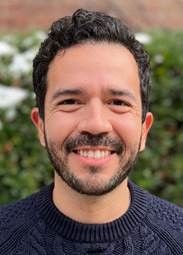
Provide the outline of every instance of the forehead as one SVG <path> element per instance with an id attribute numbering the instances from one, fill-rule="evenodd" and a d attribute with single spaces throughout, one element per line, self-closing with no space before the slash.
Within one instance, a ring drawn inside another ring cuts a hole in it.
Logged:
<path id="1" fill-rule="evenodd" d="M 133 56 L 129 50 L 123 46 L 116 43 L 99 42 L 101 43 L 86 43 L 77 45 L 69 48 L 64 51 L 58 53 L 50 64 L 47 77 L 47 86 L 48 84 L 47 92 L 48 94 L 53 93 L 59 89 L 71 89 L 78 88 L 90 92 L 95 91 L 103 91 L 111 89 L 124 89 L 133 90 L 139 93 L 140 84 L 137 64 Z"/>

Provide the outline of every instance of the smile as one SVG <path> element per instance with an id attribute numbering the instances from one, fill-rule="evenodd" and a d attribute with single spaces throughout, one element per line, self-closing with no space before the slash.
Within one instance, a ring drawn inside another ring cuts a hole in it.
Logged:
<path id="1" fill-rule="evenodd" d="M 102 150 L 97 149 L 93 150 L 89 149 L 77 149 L 79 150 L 74 150 L 73 152 L 78 154 L 83 157 L 87 158 L 100 159 L 105 158 L 109 156 L 113 153 L 115 152 L 110 150 L 106 150 L 102 149 Z"/>

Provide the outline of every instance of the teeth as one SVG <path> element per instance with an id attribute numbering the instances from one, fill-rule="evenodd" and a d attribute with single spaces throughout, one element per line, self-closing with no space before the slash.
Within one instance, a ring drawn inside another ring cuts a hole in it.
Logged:
<path id="1" fill-rule="evenodd" d="M 102 158 L 108 157 L 111 153 L 110 151 L 104 150 L 106 151 L 98 150 L 93 151 L 95 150 L 78 150 L 78 154 L 84 157 L 93 158 L 99 159 Z"/>
<path id="2" fill-rule="evenodd" d="M 98 158 L 103 157 L 103 151 L 101 151 L 101 152 L 97 150 L 95 153 L 95 158 Z"/>
<path id="3" fill-rule="evenodd" d="M 87 157 L 88 154 L 87 151 L 83 151 L 83 156 L 86 157 Z"/>
<path id="4" fill-rule="evenodd" d="M 104 151 L 103 153 L 105 158 L 106 157 L 109 155 L 109 151 Z"/>
<path id="5" fill-rule="evenodd" d="M 90 158 L 94 158 L 95 152 L 94 152 L 90 150 L 88 152 L 88 157 Z"/>

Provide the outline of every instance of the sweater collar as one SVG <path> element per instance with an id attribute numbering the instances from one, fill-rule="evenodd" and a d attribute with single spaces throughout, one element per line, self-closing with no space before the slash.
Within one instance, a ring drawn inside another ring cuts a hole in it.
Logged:
<path id="1" fill-rule="evenodd" d="M 146 192 L 140 188 L 130 181 L 129 181 L 128 185 L 130 190 L 131 196 L 131 202 L 130 206 L 128 210 L 124 215 L 117 219 L 109 223 L 103 224 L 85 224 L 77 222 L 73 220 L 66 216 L 57 209 L 52 200 L 52 193 L 54 184 L 52 184 L 42 189 L 37 195 L 37 204 L 39 208 L 40 216 L 52 230 L 56 231 L 57 233 L 70 240 L 84 242 L 108 242 L 116 240 L 130 233 L 143 219 L 147 211 L 147 206 L 148 204 Z"/>

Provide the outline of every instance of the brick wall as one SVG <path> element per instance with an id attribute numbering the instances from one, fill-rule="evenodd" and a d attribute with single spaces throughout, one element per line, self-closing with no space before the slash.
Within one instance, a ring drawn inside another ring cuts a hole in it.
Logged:
<path id="1" fill-rule="evenodd" d="M 71 0 L 0 0 L 0 31 L 5 30 L 5 31 L 16 30 L 27 30 L 33 28 L 48 28 L 53 21 L 59 17 L 71 14 L 76 8 L 87 8 L 93 10 L 101 10 L 118 17 L 125 21 L 129 25 L 135 29 L 141 30 L 158 27 L 174 29 L 183 29 L 183 0 Z"/>

